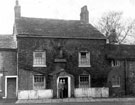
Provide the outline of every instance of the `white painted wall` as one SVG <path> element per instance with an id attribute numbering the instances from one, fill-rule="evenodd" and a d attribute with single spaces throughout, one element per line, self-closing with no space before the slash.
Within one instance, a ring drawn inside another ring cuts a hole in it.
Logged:
<path id="1" fill-rule="evenodd" d="M 74 91 L 75 97 L 109 97 L 109 90 L 110 89 L 106 88 L 102 87 L 104 88 L 76 88 Z"/>
<path id="2" fill-rule="evenodd" d="M 18 99 L 37 99 L 48 98 L 52 98 L 53 96 L 53 90 L 49 89 L 45 90 L 24 90 L 18 91 Z"/>

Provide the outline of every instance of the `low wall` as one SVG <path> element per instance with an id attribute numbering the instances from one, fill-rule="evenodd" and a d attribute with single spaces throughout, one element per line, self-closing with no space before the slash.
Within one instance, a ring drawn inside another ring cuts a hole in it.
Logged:
<path id="1" fill-rule="evenodd" d="M 74 91 L 75 98 L 76 97 L 109 97 L 109 89 L 107 88 L 76 88 Z"/>
<path id="2" fill-rule="evenodd" d="M 53 91 L 50 89 L 46 89 L 48 90 L 22 90 L 18 91 L 18 99 L 37 99 L 48 98 L 52 98 L 53 96 Z"/>
<path id="3" fill-rule="evenodd" d="M 107 88 L 76 88 L 74 91 L 74 93 L 75 97 L 80 97 L 78 98 L 85 97 L 109 97 L 109 89 Z M 53 98 L 53 90 L 49 89 L 45 90 L 19 90 L 18 93 L 18 99 L 38 99 Z"/>

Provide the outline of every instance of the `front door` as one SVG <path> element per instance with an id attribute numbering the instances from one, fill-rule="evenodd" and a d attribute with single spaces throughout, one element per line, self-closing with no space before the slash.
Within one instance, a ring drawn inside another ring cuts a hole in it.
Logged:
<path id="1" fill-rule="evenodd" d="M 58 87 L 59 88 L 58 93 L 58 97 L 61 98 L 68 98 L 69 88 L 68 77 L 60 77 L 58 80 L 58 84 L 63 85 Z M 61 91 L 60 89 L 61 87 Z"/>
<path id="2" fill-rule="evenodd" d="M 7 78 L 7 98 L 16 98 L 16 78 Z"/>

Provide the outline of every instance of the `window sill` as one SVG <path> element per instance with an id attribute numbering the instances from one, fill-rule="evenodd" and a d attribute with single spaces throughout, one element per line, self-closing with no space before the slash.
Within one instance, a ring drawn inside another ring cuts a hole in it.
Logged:
<path id="1" fill-rule="evenodd" d="M 37 89 L 39 88 L 35 88 L 32 90 L 45 90 L 45 88 L 41 88 Z"/>
<path id="2" fill-rule="evenodd" d="M 77 67 L 91 67 L 91 65 L 80 65 Z"/>
<path id="3" fill-rule="evenodd" d="M 33 67 L 48 67 L 45 65 L 33 65 Z"/>
<path id="4" fill-rule="evenodd" d="M 120 85 L 114 85 L 111 87 L 120 87 Z"/>

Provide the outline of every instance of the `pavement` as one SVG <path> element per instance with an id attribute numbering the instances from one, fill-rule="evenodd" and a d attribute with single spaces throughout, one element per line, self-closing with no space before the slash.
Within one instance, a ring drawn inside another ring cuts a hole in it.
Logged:
<path id="1" fill-rule="evenodd" d="M 16 104 L 23 103 L 30 103 L 28 104 L 35 103 L 61 103 L 66 102 L 64 103 L 69 103 L 72 102 L 70 103 L 81 102 L 127 102 L 131 101 L 129 102 L 134 101 L 135 103 L 135 98 L 65 98 L 63 99 L 20 99 L 16 101 Z"/>
<path id="2" fill-rule="evenodd" d="M 0 103 L 16 103 L 18 100 L 16 99 L 0 99 Z M 0 105 L 1 105 L 2 104 L 0 104 Z"/>

